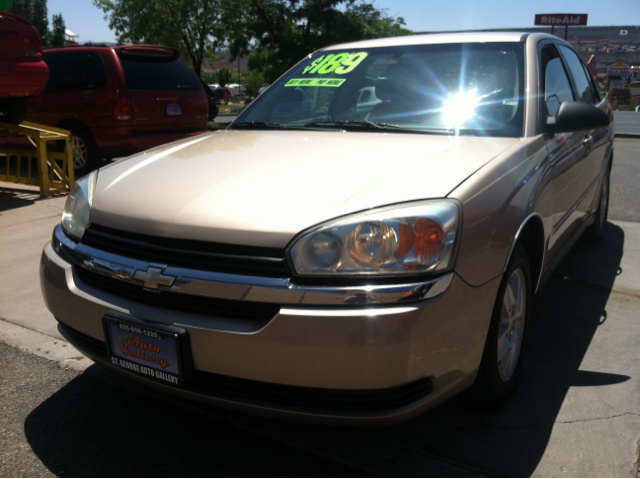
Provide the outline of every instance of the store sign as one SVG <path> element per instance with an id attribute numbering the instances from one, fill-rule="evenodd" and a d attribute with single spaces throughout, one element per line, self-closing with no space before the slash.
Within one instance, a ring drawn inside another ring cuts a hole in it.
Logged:
<path id="1" fill-rule="evenodd" d="M 583 26 L 587 25 L 588 14 L 535 14 L 535 25 L 550 26 Z"/>
<path id="2" fill-rule="evenodd" d="M 619 61 L 612 63 L 607 66 L 607 76 L 618 76 L 631 77 L 631 68 L 629 64 L 627 64 L 623 61 L 619 60 Z"/>

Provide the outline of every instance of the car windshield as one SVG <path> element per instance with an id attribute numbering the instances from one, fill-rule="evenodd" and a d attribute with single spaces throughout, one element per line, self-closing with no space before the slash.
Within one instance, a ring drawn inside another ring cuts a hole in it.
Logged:
<path id="1" fill-rule="evenodd" d="M 398 133 L 428 133 L 522 137 L 524 112 L 524 48 L 522 43 L 463 43 L 457 44 L 419 45 L 322 51 L 310 56 L 297 65 L 260 97 L 233 123 L 232 128 L 330 128 L 363 131 L 388 131 Z"/>

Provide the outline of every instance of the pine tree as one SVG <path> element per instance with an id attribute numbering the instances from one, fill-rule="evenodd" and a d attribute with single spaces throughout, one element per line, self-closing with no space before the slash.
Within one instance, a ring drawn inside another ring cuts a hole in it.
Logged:
<path id="1" fill-rule="evenodd" d="M 52 29 L 50 35 L 50 43 L 49 41 L 51 47 L 61 47 L 65 45 L 65 25 L 64 20 L 61 14 L 57 15 L 54 14 L 52 18 Z"/>
<path id="2" fill-rule="evenodd" d="M 43 46 L 48 46 L 48 40 L 49 32 L 48 28 L 49 24 L 48 19 L 47 0 L 32 0 L 31 7 L 31 15 L 29 18 L 40 34 L 42 39 Z"/>
<path id="3" fill-rule="evenodd" d="M 12 5 L 9 11 L 16 14 L 24 17 L 30 20 L 31 14 L 31 0 L 13 0 Z"/>

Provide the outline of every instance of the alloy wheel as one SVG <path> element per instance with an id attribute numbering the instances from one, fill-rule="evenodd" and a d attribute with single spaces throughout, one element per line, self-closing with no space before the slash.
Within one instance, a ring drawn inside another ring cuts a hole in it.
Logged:
<path id="1" fill-rule="evenodd" d="M 77 169 L 84 167 L 87 162 L 88 158 L 88 150 L 86 145 L 84 141 L 78 136 L 72 135 L 71 140 L 72 147 L 74 168 Z"/>
<path id="2" fill-rule="evenodd" d="M 526 306 L 525 287 L 526 287 L 523 271 L 518 268 L 513 271 L 510 277 L 506 288 L 504 294 L 498 331 L 497 351 L 498 371 L 502 381 L 507 382 L 513 374 L 516 368 L 520 354 L 524 330 Z"/>

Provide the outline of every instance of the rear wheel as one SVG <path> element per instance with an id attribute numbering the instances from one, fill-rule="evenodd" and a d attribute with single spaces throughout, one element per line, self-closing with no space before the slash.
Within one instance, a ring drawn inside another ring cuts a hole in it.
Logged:
<path id="1" fill-rule="evenodd" d="M 482 408 L 495 408 L 506 402 L 514 393 L 521 373 L 524 348 L 527 334 L 532 293 L 530 268 L 527 253 L 521 245 L 516 244 L 509 265 L 500 285 L 477 378 L 472 388 L 472 393 L 476 403 Z"/>

